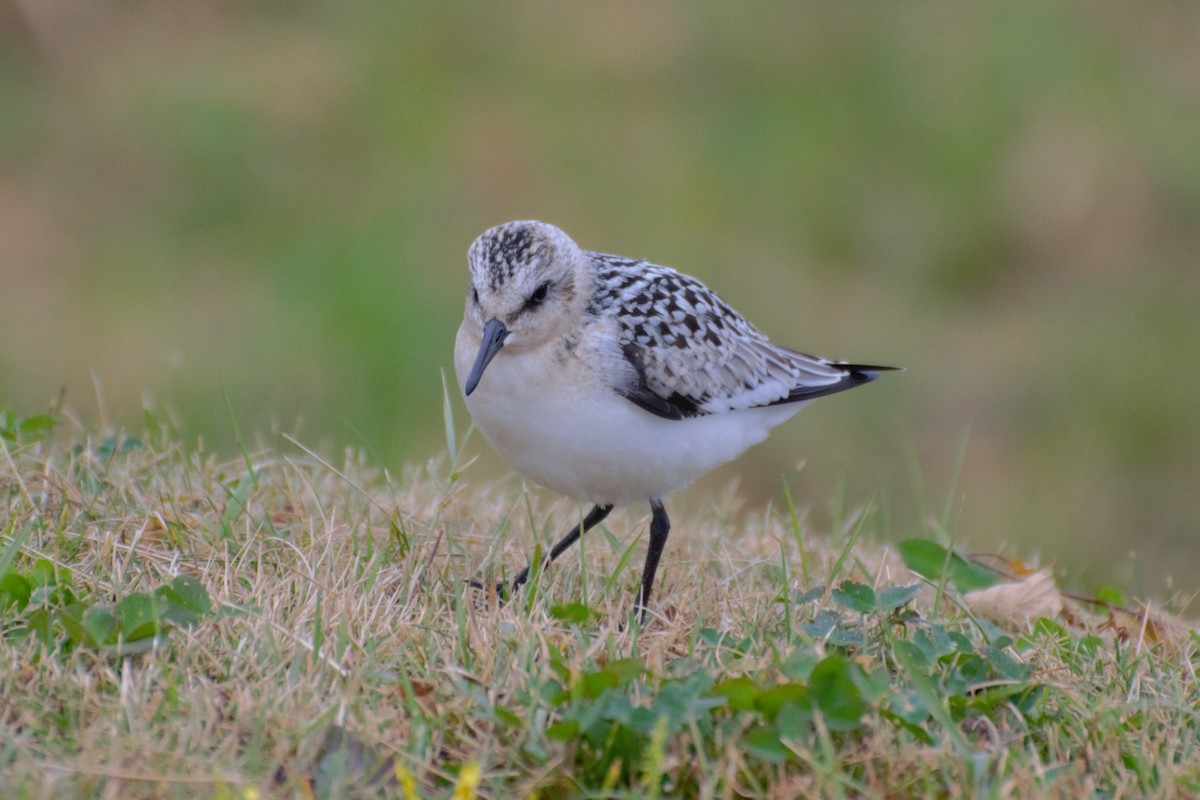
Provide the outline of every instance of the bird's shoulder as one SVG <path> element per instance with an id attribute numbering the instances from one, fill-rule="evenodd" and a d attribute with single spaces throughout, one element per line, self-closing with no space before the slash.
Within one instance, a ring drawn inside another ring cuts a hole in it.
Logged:
<path id="1" fill-rule="evenodd" d="M 587 313 L 596 316 L 610 316 L 618 321 L 629 340 L 640 346 L 653 347 L 667 346 L 682 350 L 687 349 L 689 341 L 704 343 L 711 347 L 721 347 L 725 339 L 736 336 L 767 340 L 763 334 L 699 280 L 674 269 L 644 261 L 597 253 L 587 253 L 592 260 L 595 282 Z"/>
<path id="2" fill-rule="evenodd" d="M 830 362 L 776 346 L 767 337 L 702 282 L 677 270 L 645 261 L 589 252 L 596 283 L 585 315 L 594 325 L 611 333 L 610 345 L 619 352 L 619 368 L 610 371 L 610 384 L 615 391 L 646 410 L 661 417 L 677 419 L 786 402 L 798 387 L 832 385 L 846 374 Z"/>

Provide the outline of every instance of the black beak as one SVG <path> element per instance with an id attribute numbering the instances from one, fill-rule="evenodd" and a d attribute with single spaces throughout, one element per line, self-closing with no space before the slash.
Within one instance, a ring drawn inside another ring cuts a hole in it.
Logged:
<path id="1" fill-rule="evenodd" d="M 508 329 L 497 319 L 493 318 L 487 321 L 484 326 L 481 345 L 476 360 L 466 381 L 464 392 L 467 397 L 474 391 L 485 369 L 502 347 L 509 334 Z"/>

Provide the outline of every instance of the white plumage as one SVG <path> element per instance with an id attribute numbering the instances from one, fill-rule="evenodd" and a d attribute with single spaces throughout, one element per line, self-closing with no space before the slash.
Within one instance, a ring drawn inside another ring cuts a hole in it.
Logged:
<path id="1" fill-rule="evenodd" d="M 472 244 L 468 256 L 471 283 L 455 349 L 456 373 L 475 426 L 510 465 L 537 483 L 595 505 L 583 528 L 572 529 L 549 555 L 554 558 L 615 505 L 649 500 L 654 513 L 648 557 L 637 605 L 644 610 L 669 524 L 661 499 L 766 438 L 767 433 L 813 399 L 866 383 L 888 368 L 831 361 L 779 347 L 696 279 L 660 265 L 582 250 L 563 231 L 546 223 L 519 220 L 487 230 Z M 522 585 L 528 569 L 513 583 Z"/>

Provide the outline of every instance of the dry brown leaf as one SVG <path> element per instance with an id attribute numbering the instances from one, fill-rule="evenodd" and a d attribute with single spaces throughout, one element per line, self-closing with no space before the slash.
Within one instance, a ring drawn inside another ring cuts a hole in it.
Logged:
<path id="1" fill-rule="evenodd" d="M 1136 613 L 1116 607 L 1110 608 L 1110 618 L 1100 626 L 1100 630 L 1112 630 L 1119 640 L 1151 645 L 1163 643 L 1173 645 L 1186 636 L 1193 626 L 1177 618 L 1162 612 L 1154 611 L 1149 605 L 1141 605 Z"/>
<path id="2" fill-rule="evenodd" d="M 1050 569 L 1044 569 L 1030 574 L 1022 580 L 1002 583 L 988 588 L 969 592 L 964 595 L 964 600 L 971 609 L 999 623 L 1022 625 L 1033 619 L 1040 617 L 1057 618 L 1064 610 L 1064 599 L 1056 586 Z"/>

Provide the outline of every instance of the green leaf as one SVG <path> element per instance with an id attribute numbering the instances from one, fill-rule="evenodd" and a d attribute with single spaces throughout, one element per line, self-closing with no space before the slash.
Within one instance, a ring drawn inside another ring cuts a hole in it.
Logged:
<path id="1" fill-rule="evenodd" d="M 83 617 L 83 625 L 96 644 L 105 645 L 114 643 L 117 639 L 119 624 L 115 615 L 108 609 L 97 605 L 87 610 Z"/>
<path id="2" fill-rule="evenodd" d="M 40 439 L 53 428 L 56 423 L 55 418 L 47 414 L 41 414 L 28 417 L 18 423 L 17 428 L 18 432 L 29 440 Z"/>
<path id="3" fill-rule="evenodd" d="M 608 747 L 614 761 L 633 764 L 639 763 L 648 764 L 647 758 L 653 757 L 646 747 L 646 739 L 630 728 L 624 725 L 616 725 L 606 734 L 605 743 Z M 649 775 L 646 779 L 654 781 Z"/>
<path id="4" fill-rule="evenodd" d="M 920 651 L 922 657 L 926 663 L 931 663 L 956 651 L 954 643 L 946 633 L 942 626 L 932 625 L 929 630 L 919 629 L 914 632 L 911 639 L 906 641 L 906 645 L 910 646 Z"/>
<path id="5" fill-rule="evenodd" d="M 584 698 L 595 699 L 609 689 L 616 688 L 619 684 L 617 676 L 604 670 L 582 673 L 579 682 Z"/>
<path id="6" fill-rule="evenodd" d="M 750 642 L 748 638 L 739 639 L 733 634 L 729 632 L 720 632 L 711 628 L 703 628 L 697 633 L 697 641 L 714 648 L 729 651 L 732 655 L 739 656 L 745 655 L 750 646 Z"/>
<path id="7" fill-rule="evenodd" d="M 121 658 L 151 651 L 165 641 L 165 636 L 151 636 L 133 641 L 121 641 L 117 644 L 103 646 L 99 649 L 107 655 L 117 658 Z"/>
<path id="8" fill-rule="evenodd" d="M 16 572 L 10 572 L 0 578 L 0 612 L 14 605 L 16 612 L 23 611 L 28 605 L 32 593 L 33 587 L 28 579 Z"/>
<path id="9" fill-rule="evenodd" d="M 780 711 L 785 705 L 791 705 L 799 709 L 811 709 L 811 701 L 808 687 L 799 683 L 785 683 L 760 692 L 755 700 L 755 705 L 765 718 L 773 722 Z"/>
<path id="10" fill-rule="evenodd" d="M 49 603 L 60 607 L 70 605 L 78 601 L 78 596 L 69 583 L 61 583 L 52 587 L 48 587 L 49 591 L 47 597 Z M 60 572 L 60 580 L 62 576 Z"/>
<path id="11" fill-rule="evenodd" d="M 70 642 L 75 645 L 94 646 L 96 643 L 84 626 L 82 619 L 84 612 L 84 607 L 77 603 L 60 609 L 57 614 L 57 619 L 62 626 Z"/>
<path id="12" fill-rule="evenodd" d="M 868 709 L 851 674 L 851 664 L 841 656 L 831 654 L 814 668 L 810 683 L 810 691 L 815 704 L 824 717 L 826 725 L 832 730 L 850 731 L 861 727 L 863 717 Z"/>
<path id="13" fill-rule="evenodd" d="M 232 525 L 246 509 L 248 501 L 254 482 L 254 475 L 250 472 L 246 472 L 241 477 L 231 493 L 229 499 L 223 512 L 220 521 L 223 537 L 232 538 Z"/>
<path id="14" fill-rule="evenodd" d="M 546 680 L 538 687 L 537 694 L 548 704 L 552 706 L 562 705 L 570 700 L 570 694 L 559 681 L 551 678 Z"/>
<path id="15" fill-rule="evenodd" d="M 831 592 L 832 598 L 841 605 L 853 611 L 864 614 L 872 612 L 877 609 L 875 592 L 870 586 L 850 581 L 843 581 L 838 588 Z"/>
<path id="16" fill-rule="evenodd" d="M 143 446 L 141 440 L 136 437 L 120 437 L 116 435 L 110 435 L 103 440 L 96 450 L 97 456 L 103 461 L 108 461 L 116 455 L 125 455 Z"/>
<path id="17" fill-rule="evenodd" d="M 11 569 L 17 558 L 21 554 L 25 541 L 29 535 L 28 529 L 21 529 L 8 537 L 3 552 L 0 552 L 0 578 L 10 573 Z"/>
<path id="18" fill-rule="evenodd" d="M 127 643 L 153 637 L 162 630 L 162 611 L 154 598 L 147 594 L 138 592 L 127 596 L 118 603 L 115 609 L 115 615 L 120 627 L 122 637 Z"/>
<path id="19" fill-rule="evenodd" d="M 46 647 L 54 647 L 56 637 L 53 622 L 57 613 L 45 608 L 39 608 L 30 614 L 26 619 L 26 626 L 30 633 Z"/>
<path id="20" fill-rule="evenodd" d="M 773 722 L 776 726 L 782 738 L 794 740 L 802 740 L 811 730 L 812 720 L 811 701 L 807 701 L 803 707 L 791 702 L 785 703 L 774 717 Z"/>
<path id="21" fill-rule="evenodd" d="M 922 539 L 909 539 L 900 543 L 898 549 L 901 557 L 908 568 L 934 582 L 948 579 L 958 590 L 963 592 L 990 587 L 1000 581 L 1000 576 L 994 572 L 967 560 L 960 555 L 930 540 Z"/>
<path id="22" fill-rule="evenodd" d="M 615 676 L 619 685 L 624 685 L 642 676 L 646 670 L 640 658 L 630 657 L 613 661 L 605 666 L 604 671 Z"/>
<path id="23" fill-rule="evenodd" d="M 1043 636 L 1062 639 L 1068 639 L 1070 636 L 1069 632 L 1057 621 L 1046 617 L 1039 617 L 1034 623 L 1032 630 L 1033 634 Z"/>
<path id="24" fill-rule="evenodd" d="M 29 574 L 30 581 L 34 587 L 43 586 L 47 587 L 71 583 L 71 572 L 68 568 L 56 566 L 53 562 L 45 558 L 39 558 L 35 562 Z"/>
<path id="25" fill-rule="evenodd" d="M 585 702 L 572 707 L 570 718 L 578 724 L 580 735 L 596 740 L 603 738 L 611 726 L 605 718 L 606 703 L 596 702 Z"/>
<path id="26" fill-rule="evenodd" d="M 549 666 L 554 671 L 561 681 L 567 681 L 571 675 L 571 668 L 566 662 L 565 656 L 559 648 L 552 642 L 548 642 L 546 646 Z"/>
<path id="27" fill-rule="evenodd" d="M 1041 692 L 1041 686 L 1018 683 L 988 687 L 972 694 L 968 702 L 968 706 L 978 712 L 991 716 L 995 711 L 999 707 L 1008 705 L 1015 698 L 1022 699 L 1037 698 Z"/>
<path id="28" fill-rule="evenodd" d="M 826 643 L 831 646 L 844 648 L 857 647 L 861 646 L 864 642 L 864 636 L 862 632 L 849 627 L 837 626 L 825 639 Z"/>
<path id="29" fill-rule="evenodd" d="M 782 674 L 792 680 L 809 681 L 812 670 L 821 659 L 812 648 L 806 646 L 795 648 L 784 660 L 780 667 Z"/>
<path id="30" fill-rule="evenodd" d="M 795 605 L 804 605 L 819 599 L 823 596 L 825 591 L 823 586 L 818 585 L 804 592 L 797 592 L 794 598 Z"/>
<path id="31" fill-rule="evenodd" d="M 1004 650 L 999 647 L 987 646 L 980 648 L 980 653 L 990 664 L 992 668 L 1002 679 L 1020 681 L 1027 680 L 1032 670 L 1030 665 L 1016 661 Z"/>
<path id="32" fill-rule="evenodd" d="M 35 434 L 45 432 L 54 427 L 55 419 L 48 414 L 36 414 L 31 416 L 26 416 L 25 419 L 17 423 L 17 430 L 25 434 Z"/>
<path id="33" fill-rule="evenodd" d="M 975 652 L 975 648 L 970 638 L 957 631 L 953 631 L 946 634 L 948 640 L 953 643 L 954 648 L 960 653 L 967 654 L 971 654 Z"/>
<path id="34" fill-rule="evenodd" d="M 838 628 L 841 622 L 841 617 L 838 612 L 826 609 L 818 612 L 811 623 L 802 624 L 802 631 L 815 640 L 825 640 L 831 632 Z"/>
<path id="35" fill-rule="evenodd" d="M 886 701 L 886 708 L 883 712 L 885 716 L 892 716 L 908 725 L 917 726 L 924 722 L 929 716 L 929 711 L 924 694 L 915 690 L 907 689 L 894 692 Z"/>
<path id="36" fill-rule="evenodd" d="M 11 411 L 0 411 L 0 437 L 10 441 L 19 440 L 27 442 L 40 441 L 53 428 L 57 421 L 53 416 L 46 414 L 33 415 L 22 419 L 16 417 Z"/>
<path id="37" fill-rule="evenodd" d="M 497 719 L 504 724 L 513 727 L 518 727 L 522 726 L 522 719 L 518 715 L 506 708 L 497 704 L 493 709 Z"/>
<path id="38" fill-rule="evenodd" d="M 724 696 L 727 700 L 729 707 L 735 711 L 754 710 L 756 699 L 760 690 L 750 678 L 743 676 L 725 680 L 715 685 L 712 690 L 712 694 Z"/>
<path id="39" fill-rule="evenodd" d="M 919 592 L 921 586 L 917 584 L 905 587 L 895 586 L 886 588 L 879 594 L 877 606 L 881 610 L 891 610 L 898 609 L 908 604 Z"/>
<path id="40" fill-rule="evenodd" d="M 164 607 L 162 611 L 164 618 L 173 623 L 180 625 L 190 625 L 212 612 L 212 606 L 207 590 L 198 580 L 190 576 L 176 576 L 171 584 L 158 587 L 154 593 L 155 597 L 163 602 Z"/>
<path id="41" fill-rule="evenodd" d="M 750 755 L 768 763 L 784 763 L 794 754 L 781 742 L 778 730 L 773 725 L 763 725 L 754 728 L 742 739 L 742 748 Z"/>
<path id="42" fill-rule="evenodd" d="M 549 612 L 552 618 L 565 622 L 575 624 L 584 624 L 599 619 L 600 615 L 594 611 L 587 604 L 580 602 L 565 604 L 558 604 L 551 606 Z"/>

